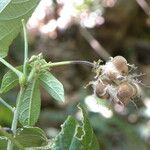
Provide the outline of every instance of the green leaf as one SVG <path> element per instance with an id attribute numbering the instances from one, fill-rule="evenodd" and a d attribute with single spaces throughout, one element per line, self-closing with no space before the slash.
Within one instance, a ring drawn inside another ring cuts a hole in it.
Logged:
<path id="1" fill-rule="evenodd" d="M 44 131 L 37 127 L 23 127 L 25 128 L 21 128 L 17 130 L 17 132 L 15 140 L 19 142 L 22 146 L 23 144 L 23 147 L 37 147 L 44 146 L 48 144 L 48 141 L 46 136 L 44 132 Z"/>
<path id="2" fill-rule="evenodd" d="M 38 147 L 34 147 L 26 148 L 26 150 L 51 150 L 51 140 L 48 140 L 48 141 L 47 145 Z"/>
<path id="3" fill-rule="evenodd" d="M 42 150 L 43 147 L 44 148 L 48 148 L 48 143 L 50 146 L 50 143 L 47 138 L 44 131 L 37 127 L 23 127 L 25 128 L 20 128 L 18 129 L 15 137 L 14 140 L 20 144 L 24 147 L 28 149 L 30 147 L 31 149 L 29 150 L 37 149 L 38 147 L 41 148 L 40 150 Z M 7 149 L 7 138 L 3 136 L 0 136 L 0 150 L 4 150 Z M 18 147 L 14 146 L 14 150 L 18 150 Z M 46 150 L 48 149 L 44 149 Z"/>
<path id="4" fill-rule="evenodd" d="M 96 139 L 95 135 L 91 127 L 85 111 L 81 105 L 80 108 L 82 111 L 83 116 L 82 125 L 76 121 L 73 117 L 69 116 L 65 122 L 62 126 L 62 129 L 58 136 L 54 139 L 52 146 L 52 150 L 63 150 L 61 149 L 70 150 L 99 150 L 99 146 Z"/>
<path id="5" fill-rule="evenodd" d="M 62 84 L 60 84 L 62 83 L 58 81 L 50 72 L 46 71 L 47 72 L 42 72 L 40 76 L 40 80 L 42 85 L 53 98 L 59 101 L 64 101 L 64 89 Z"/>
<path id="6" fill-rule="evenodd" d="M 2 80 L 0 92 L 2 93 L 6 93 L 7 92 L 13 88 L 18 84 L 19 84 L 19 80 L 17 75 L 12 71 L 11 70 L 9 71 L 4 75 Z M 22 72 L 23 72 L 23 66 L 20 66 L 16 67 L 16 69 Z M 31 69 L 31 68 L 28 64 L 27 69 L 27 73 L 29 73 Z"/>
<path id="7" fill-rule="evenodd" d="M 11 124 L 13 116 L 12 112 L 6 107 L 4 105 L 0 105 L 0 125 L 5 126 L 3 125 L 10 124 Z"/>
<path id="8" fill-rule="evenodd" d="M 22 29 L 22 27 L 21 20 L 24 19 L 27 21 L 38 4 L 39 2 L 39 0 L 11 0 L 9 3 L 9 0 L 5 1 L 6 2 L 1 3 L 0 8 L 0 57 L 4 57 L 7 55 L 9 46 L 13 40 Z"/>
<path id="9" fill-rule="evenodd" d="M 0 3 L 0 14 L 2 12 L 5 7 L 9 4 L 11 0 L 1 0 Z"/>
<path id="10" fill-rule="evenodd" d="M 0 150 L 5 150 L 7 146 L 7 138 L 3 136 L 0 136 Z"/>
<path id="11" fill-rule="evenodd" d="M 81 109 L 83 115 L 82 126 L 82 130 L 84 134 L 83 134 L 81 138 L 82 144 L 84 147 L 84 149 L 89 150 L 99 150 L 98 142 L 97 141 L 94 133 L 89 121 L 87 117 L 86 111 L 84 110 L 83 106 L 79 105 L 78 107 Z"/>
<path id="12" fill-rule="evenodd" d="M 40 109 L 41 103 L 40 96 L 39 83 L 37 79 L 35 78 L 34 80 L 29 83 L 28 84 L 24 91 L 23 90 L 23 94 L 21 96 L 21 102 L 19 110 L 19 119 L 20 123 L 24 126 L 26 125 L 33 126 L 37 121 L 40 113 Z"/>
<path id="13" fill-rule="evenodd" d="M 16 86 L 19 82 L 18 77 L 15 73 L 10 70 L 10 71 L 7 72 L 3 77 L 1 85 L 1 90 L 0 88 L 1 93 L 6 93 L 7 92 Z"/>
<path id="14" fill-rule="evenodd" d="M 68 150 L 72 150 L 71 147 L 72 147 L 72 143 L 75 143 L 72 141 L 76 140 L 75 137 L 77 125 L 77 123 L 75 119 L 73 117 L 69 116 L 62 126 L 62 129 L 58 136 L 56 137 L 52 146 L 52 150 L 59 150 L 63 149 Z"/>

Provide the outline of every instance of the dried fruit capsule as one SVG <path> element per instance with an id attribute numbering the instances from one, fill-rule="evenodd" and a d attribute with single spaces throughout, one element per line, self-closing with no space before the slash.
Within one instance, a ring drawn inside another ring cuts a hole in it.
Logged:
<path id="1" fill-rule="evenodd" d="M 137 97 L 135 96 L 140 97 L 142 93 L 141 89 L 138 84 L 133 82 L 132 85 L 134 88 L 134 93 L 133 97 Z"/>
<path id="2" fill-rule="evenodd" d="M 117 56 L 113 58 L 112 61 L 113 64 L 116 68 L 121 74 L 121 75 L 126 76 L 124 75 L 128 75 L 128 68 L 127 61 L 124 57 L 120 56 Z"/>
<path id="3" fill-rule="evenodd" d="M 127 62 L 125 58 L 121 56 L 117 56 L 113 58 L 100 68 L 102 68 L 102 74 L 107 76 L 108 79 L 112 81 L 112 80 L 116 80 L 120 77 L 129 75 L 128 74 L 128 67 Z"/>
<path id="4" fill-rule="evenodd" d="M 109 98 L 109 94 L 106 90 L 107 84 L 109 84 L 105 81 L 104 80 L 102 84 L 102 82 L 98 82 L 95 86 L 95 92 L 96 96 L 102 99 L 108 99 Z"/>
<path id="5" fill-rule="evenodd" d="M 117 88 L 117 96 L 120 101 L 125 105 L 127 105 L 130 99 L 134 97 L 136 93 L 136 91 L 135 87 L 130 84 L 126 82 L 125 83 L 121 83 Z"/>
<path id="6" fill-rule="evenodd" d="M 107 78 L 112 81 L 112 80 L 116 80 L 119 75 L 120 77 L 120 73 L 111 61 L 108 61 L 106 64 L 101 67 L 102 69 L 102 75 L 106 78 Z"/>

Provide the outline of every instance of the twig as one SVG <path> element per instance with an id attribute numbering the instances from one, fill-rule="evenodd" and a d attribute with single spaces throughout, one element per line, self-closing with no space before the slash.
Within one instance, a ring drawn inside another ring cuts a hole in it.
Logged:
<path id="1" fill-rule="evenodd" d="M 80 27 L 80 32 L 82 36 L 83 36 L 93 49 L 94 51 L 95 49 L 95 52 L 104 60 L 106 61 L 110 58 L 108 57 L 112 57 L 110 55 L 100 43 L 96 40 L 86 28 Z"/>
<path id="2" fill-rule="evenodd" d="M 136 1 L 138 4 L 149 17 L 150 15 L 150 7 L 146 1 L 144 0 L 136 0 Z"/>

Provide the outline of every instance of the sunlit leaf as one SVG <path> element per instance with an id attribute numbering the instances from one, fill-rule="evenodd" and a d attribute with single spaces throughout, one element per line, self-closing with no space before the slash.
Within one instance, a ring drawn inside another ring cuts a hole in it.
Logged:
<path id="1" fill-rule="evenodd" d="M 65 122 L 62 126 L 62 129 L 58 136 L 54 139 L 52 146 L 52 150 L 63 150 L 61 149 L 70 150 L 99 150 L 99 146 L 96 139 L 95 134 L 94 134 L 89 122 L 85 111 L 81 105 L 80 108 L 82 111 L 83 117 L 82 124 L 78 123 L 73 117 L 69 116 Z"/>
<path id="2" fill-rule="evenodd" d="M 27 125 L 31 126 L 35 124 L 37 122 L 40 112 L 41 101 L 40 96 L 39 83 L 37 79 L 35 78 L 34 80 L 29 83 L 28 84 L 25 89 L 21 97 L 21 102 L 19 110 L 19 119 L 20 123 L 24 126 Z"/>
<path id="3" fill-rule="evenodd" d="M 58 136 L 56 137 L 54 142 L 52 146 L 52 150 L 59 150 L 63 149 L 68 150 L 70 149 L 71 150 L 72 144 L 75 139 L 76 141 L 75 136 L 75 134 L 77 126 L 77 122 L 76 121 L 73 117 L 69 116 L 62 126 L 62 129 Z"/>
<path id="4" fill-rule="evenodd" d="M 0 0 L 0 14 L 2 12 L 5 7 L 9 4 L 11 0 Z"/>
<path id="5" fill-rule="evenodd" d="M 9 71 L 4 75 L 2 80 L 0 92 L 2 93 L 6 93 L 7 92 L 13 88 L 18 84 L 19 84 L 19 80 L 17 75 L 12 71 L 11 70 Z M 22 72 L 23 70 L 23 66 L 20 66 L 16 67 L 16 69 Z M 28 64 L 27 68 L 27 72 L 29 73 L 31 69 L 31 68 Z"/>
<path id="6" fill-rule="evenodd" d="M 59 101 L 64 101 L 64 89 L 62 84 L 60 84 L 62 83 L 58 81 L 50 72 L 46 71 L 47 72 L 43 72 L 40 76 L 41 85 L 42 85 L 53 98 Z"/>
<path id="7" fill-rule="evenodd" d="M 34 10 L 38 4 L 39 2 L 39 0 L 11 0 L 9 3 L 9 0 L 1 0 L 0 3 L 0 57 L 5 57 L 7 54 L 9 46 L 13 40 L 21 30 L 21 20 L 23 19 L 28 20 L 28 19 L 31 15 Z"/>

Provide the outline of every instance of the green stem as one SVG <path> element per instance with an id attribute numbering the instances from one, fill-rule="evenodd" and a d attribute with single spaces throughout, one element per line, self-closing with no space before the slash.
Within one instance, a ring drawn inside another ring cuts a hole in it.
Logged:
<path id="1" fill-rule="evenodd" d="M 15 109 L 12 123 L 11 129 L 14 135 L 16 134 L 17 124 L 18 123 L 19 111 L 21 100 L 21 96 L 24 90 L 24 89 L 22 86 L 18 95 L 16 105 L 16 109 Z M 13 143 L 10 141 L 8 141 L 7 150 L 12 150 L 13 148 Z"/>
<path id="2" fill-rule="evenodd" d="M 89 65 L 87 66 L 94 67 L 94 64 L 88 61 L 74 60 L 76 61 L 65 61 L 59 62 L 49 63 L 45 65 L 42 66 L 45 67 L 55 67 L 65 65 L 79 64 Z"/>
<path id="3" fill-rule="evenodd" d="M 1 62 L 10 69 L 19 77 L 23 76 L 22 75 L 22 72 L 21 72 L 15 68 L 10 64 L 2 58 L 0 56 L 0 62 Z"/>
<path id="4" fill-rule="evenodd" d="M 11 111 L 14 112 L 14 108 L 12 107 L 0 97 L 0 102 L 5 106 Z"/>
<path id="5" fill-rule="evenodd" d="M 36 70 L 35 67 L 33 67 L 28 77 L 27 81 L 30 82 L 33 78 L 35 74 Z"/>
<path id="6" fill-rule="evenodd" d="M 27 73 L 27 69 L 28 55 L 28 45 L 27 32 L 26 25 L 24 19 L 22 21 L 23 30 L 24 36 L 24 61 L 23 68 L 23 72 L 26 78 Z"/>

